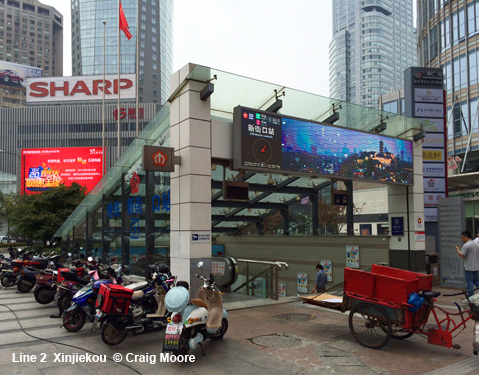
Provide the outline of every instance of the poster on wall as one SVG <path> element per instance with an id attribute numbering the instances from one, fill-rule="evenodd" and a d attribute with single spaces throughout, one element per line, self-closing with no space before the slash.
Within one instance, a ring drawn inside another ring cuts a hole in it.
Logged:
<path id="1" fill-rule="evenodd" d="M 330 282 L 332 281 L 332 261 L 330 260 L 321 260 L 320 263 L 323 267 L 323 270 L 327 276 L 327 281 Z"/>
<path id="2" fill-rule="evenodd" d="M 372 224 L 360 224 L 360 235 L 372 235 Z"/>
<path id="3" fill-rule="evenodd" d="M 252 291 L 254 296 L 260 296 L 264 298 L 266 298 L 265 279 L 263 278 L 258 278 L 254 280 L 252 284 L 253 291 Z"/>
<path id="4" fill-rule="evenodd" d="M 298 273 L 297 280 L 297 291 L 300 293 L 308 293 L 308 278 L 307 273 Z"/>
<path id="5" fill-rule="evenodd" d="M 346 267 L 354 268 L 358 268 L 360 267 L 359 256 L 359 246 L 355 245 L 346 245 Z"/>
<path id="6" fill-rule="evenodd" d="M 286 297 L 286 284 L 284 283 L 278 283 L 278 296 L 281 297 Z"/>

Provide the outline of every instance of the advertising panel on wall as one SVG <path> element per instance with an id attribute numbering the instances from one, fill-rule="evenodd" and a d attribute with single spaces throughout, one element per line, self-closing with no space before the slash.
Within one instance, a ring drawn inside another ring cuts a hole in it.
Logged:
<path id="1" fill-rule="evenodd" d="M 408 185 L 413 184 L 413 154 L 411 141 L 314 122 L 238 106 L 234 109 L 233 138 L 233 165 L 235 170 L 247 170 L 276 173 L 286 172 L 311 176 L 332 176 L 336 179 L 358 179 Z"/>
<path id="2" fill-rule="evenodd" d="M 12 86 L 19 87 L 23 87 L 25 81 L 29 78 L 35 78 L 42 77 L 42 69 L 37 68 L 25 65 L 17 64 L 4 61 L 0 61 L 0 85 Z"/>
<path id="3" fill-rule="evenodd" d="M 27 79 L 26 84 L 27 88 L 26 97 L 27 104 L 43 103 L 47 102 L 84 101 L 90 101 L 95 100 L 99 101 L 103 99 L 103 75 L 96 76 L 56 77 L 48 77 L 33 79 Z M 136 96 L 136 82 L 134 74 L 123 74 L 120 79 L 120 85 L 118 85 L 118 75 L 107 75 L 105 78 L 105 100 L 118 100 L 118 90 L 120 90 L 120 99 L 134 99 Z"/>
<path id="4" fill-rule="evenodd" d="M 85 186 L 89 193 L 102 177 L 102 164 L 103 160 L 101 147 L 73 147 L 69 148 L 52 148 L 22 149 L 22 179 L 21 194 L 34 194 L 58 187 L 61 183 L 70 186 L 73 181 Z"/>

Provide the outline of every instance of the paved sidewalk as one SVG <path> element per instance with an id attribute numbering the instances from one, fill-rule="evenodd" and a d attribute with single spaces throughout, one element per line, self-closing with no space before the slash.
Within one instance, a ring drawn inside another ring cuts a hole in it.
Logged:
<path id="1" fill-rule="evenodd" d="M 0 305 L 0 362 L 2 374 L 35 375 L 101 375 L 205 374 L 211 375 L 220 374 L 337 374 L 372 375 L 376 374 L 393 375 L 417 374 L 438 375 L 444 374 L 465 375 L 479 374 L 479 358 L 472 354 L 472 323 L 453 341 L 463 347 L 459 350 L 449 349 L 428 344 L 426 339 L 417 335 L 405 340 L 392 340 L 380 350 L 367 349 L 356 342 L 349 329 L 347 314 L 301 303 L 298 297 L 289 297 L 275 301 L 267 299 L 246 299 L 236 296 L 225 296 L 225 307 L 229 313 L 229 329 L 222 341 L 204 341 L 205 357 L 198 348 L 189 353 L 195 355 L 195 363 L 159 363 L 164 331 L 128 337 L 117 347 L 108 347 L 102 341 L 98 332 L 90 333 L 90 323 L 77 333 L 70 333 L 60 327 L 60 319 L 51 319 L 47 316 L 57 311 L 53 304 L 42 306 L 35 302 L 32 294 L 18 294 L 11 288 L 0 290 L 0 303 L 7 305 L 16 313 L 22 326 L 28 333 L 51 342 L 30 337 L 22 332 L 14 315 L 5 307 Z M 98 355 L 112 358 L 121 354 L 121 365 L 112 361 L 89 363 L 71 363 L 65 355 L 87 355 L 85 349 Z M 454 310 L 453 303 L 461 298 L 439 296 L 437 304 Z M 436 288 L 444 293 L 456 291 Z M 28 361 L 33 355 L 37 356 L 35 361 Z"/>

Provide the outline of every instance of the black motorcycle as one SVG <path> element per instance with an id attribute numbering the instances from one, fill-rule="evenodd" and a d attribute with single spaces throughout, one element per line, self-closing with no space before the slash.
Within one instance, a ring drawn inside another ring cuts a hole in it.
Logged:
<path id="1" fill-rule="evenodd" d="M 110 346 L 114 346 L 120 343 L 126 338 L 127 334 L 136 334 L 156 331 L 162 329 L 166 326 L 168 313 L 163 302 L 167 292 L 175 283 L 176 279 L 170 275 L 169 267 L 162 265 L 156 265 L 156 272 L 151 275 L 151 279 L 147 282 L 143 282 L 132 284 L 122 288 L 121 286 L 114 288 L 110 285 L 102 285 L 99 292 L 98 299 L 98 307 L 97 312 L 92 330 L 96 329 L 97 322 L 101 323 L 101 337 L 104 343 Z"/>

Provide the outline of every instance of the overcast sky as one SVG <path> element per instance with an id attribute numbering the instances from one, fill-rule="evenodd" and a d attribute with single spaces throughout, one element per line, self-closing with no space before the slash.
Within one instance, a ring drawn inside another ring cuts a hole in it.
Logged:
<path id="1" fill-rule="evenodd" d="M 189 62 L 212 67 L 221 70 L 321 95 L 328 96 L 329 88 L 329 44 L 332 33 L 332 19 L 331 0 L 225 0 L 174 0 L 174 14 L 173 71 L 177 70 Z M 71 76 L 71 19 L 70 0 L 39 0 L 44 4 L 54 6 L 64 17 L 64 76 Z"/>

